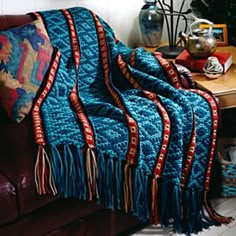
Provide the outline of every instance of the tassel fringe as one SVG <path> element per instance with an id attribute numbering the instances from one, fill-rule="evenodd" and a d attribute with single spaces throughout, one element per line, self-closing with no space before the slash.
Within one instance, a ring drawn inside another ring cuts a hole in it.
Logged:
<path id="1" fill-rule="evenodd" d="M 133 204 L 132 187 L 132 172 L 131 165 L 128 163 L 126 163 L 124 169 L 124 206 L 125 212 L 127 212 L 131 209 L 133 209 Z"/>
<path id="2" fill-rule="evenodd" d="M 122 186 L 123 184 L 123 177 L 124 169 L 122 168 L 123 164 L 122 160 L 119 160 L 114 157 L 114 158 L 105 159 L 102 161 L 106 164 L 103 164 L 102 168 L 104 168 L 104 174 L 105 178 L 103 182 L 98 184 L 102 185 L 102 189 L 105 190 L 103 195 L 105 195 L 105 201 L 108 208 L 113 209 L 123 209 L 123 204 L 124 194 Z M 105 184 L 105 189 L 104 186 L 104 182 Z M 99 172 L 100 174 L 100 170 L 99 168 Z"/>
<path id="3" fill-rule="evenodd" d="M 233 217 L 225 217 L 220 215 L 213 209 L 207 196 L 207 191 L 203 191 L 183 188 L 175 184 L 166 182 L 161 182 L 160 179 L 154 178 L 150 181 L 149 176 L 145 175 L 138 167 L 134 171 L 128 162 L 123 167 L 123 162 L 114 158 L 105 158 L 101 152 L 95 153 L 95 150 L 89 148 L 83 153 L 80 148 L 76 147 L 65 146 L 61 148 L 55 146 L 51 148 L 51 154 L 53 157 L 50 163 L 48 155 L 44 147 L 40 144 L 35 167 L 35 179 L 37 190 L 39 194 L 53 194 L 62 193 L 66 197 L 74 196 L 86 200 L 93 200 L 95 197 L 100 204 L 104 199 L 109 209 L 122 209 L 126 212 L 132 211 L 141 221 L 146 222 L 150 219 L 152 223 L 167 226 L 172 225 L 176 233 L 184 233 L 188 235 L 199 232 L 214 225 L 228 224 L 233 221 Z M 56 183 L 53 181 L 55 176 Z"/>
<path id="4" fill-rule="evenodd" d="M 103 153 L 98 151 L 97 156 L 97 163 L 99 172 L 98 177 L 98 196 L 97 203 L 99 204 L 104 201 L 105 197 L 104 190 L 105 176 L 106 172 L 104 171 L 106 171 L 105 164 L 105 159 Z"/>
<path id="5" fill-rule="evenodd" d="M 115 197 L 116 205 L 117 209 L 122 209 L 123 196 L 122 185 L 122 161 L 118 160 L 117 162 L 116 160 L 115 171 L 115 178 L 116 194 L 116 199 Z"/>
<path id="6" fill-rule="evenodd" d="M 78 177 L 77 181 L 78 187 L 78 192 L 77 197 L 79 197 L 81 199 L 86 200 L 87 198 L 87 190 L 86 183 L 85 166 L 85 160 L 82 154 L 82 152 L 80 148 L 77 148 L 76 153 L 77 153 L 76 158 L 76 159 L 78 163 Z M 79 182 L 78 180 L 79 178 Z"/>
<path id="7" fill-rule="evenodd" d="M 144 172 L 140 169 L 135 169 L 134 176 L 134 182 L 133 193 L 134 191 L 133 197 L 134 195 L 133 202 L 133 209 L 134 215 L 136 215 L 140 220 L 144 222 L 148 222 L 150 218 L 150 213 L 151 209 L 149 203 L 149 194 L 148 196 L 149 191 L 151 188 L 149 184 L 149 176 L 143 173 Z"/>
<path id="8" fill-rule="evenodd" d="M 52 174 L 52 170 L 50 162 L 47 154 L 43 146 L 41 144 L 38 149 L 37 160 L 36 159 L 35 170 L 35 180 L 37 191 L 40 195 L 45 194 L 51 194 L 55 195 L 57 194 L 57 190 L 55 186 L 54 180 Z"/>
<path id="9" fill-rule="evenodd" d="M 111 157 L 111 159 L 108 159 L 106 165 L 107 169 L 106 176 L 106 191 L 105 189 L 106 195 L 105 200 L 108 208 L 113 209 L 114 209 L 114 197 L 115 199 L 114 192 L 114 181 L 113 183 L 114 175 L 114 161 Z"/>
<path id="10" fill-rule="evenodd" d="M 92 201 L 93 197 L 98 198 L 98 188 L 97 184 L 98 176 L 98 170 L 96 158 L 95 154 L 93 149 L 89 148 L 87 148 L 86 153 L 86 171 L 87 177 L 88 195 L 88 200 Z"/>
<path id="11" fill-rule="evenodd" d="M 234 219 L 232 217 L 228 217 L 222 216 L 215 211 L 212 207 L 207 197 L 207 191 L 205 191 L 204 194 L 204 206 L 210 218 L 214 221 L 219 224 L 227 224 L 231 223 Z"/>
<path id="12" fill-rule="evenodd" d="M 174 220 L 173 224 L 174 226 L 174 228 L 177 233 L 181 233 L 182 231 L 182 217 L 181 200 L 180 202 L 181 196 L 181 190 L 178 185 L 174 185 L 173 188 L 172 202 L 173 210 L 172 216 Z"/>
<path id="13" fill-rule="evenodd" d="M 157 225 L 159 223 L 158 214 L 158 198 L 157 200 L 158 196 L 158 180 L 155 178 L 153 178 L 152 181 L 152 196 L 151 213 L 151 222 L 153 219 L 153 223 Z"/>

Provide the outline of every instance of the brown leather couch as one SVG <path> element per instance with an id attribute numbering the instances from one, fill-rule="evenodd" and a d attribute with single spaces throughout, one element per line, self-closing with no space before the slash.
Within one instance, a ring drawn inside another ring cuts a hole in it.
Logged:
<path id="1" fill-rule="evenodd" d="M 36 154 L 36 147 L 33 140 L 33 132 L 31 120 L 29 116 L 25 118 L 20 124 L 8 120 L 0 106 L 0 236 L 40 236 L 44 235 L 57 236 L 65 235 L 72 236 L 91 236 L 127 235 L 134 229 L 142 224 L 135 217 L 120 211 L 112 211 L 103 206 L 99 206 L 94 202 L 81 201 L 77 199 L 63 199 L 56 196 L 41 196 L 37 194 L 34 179 L 34 169 Z M 6 28 L 23 24 L 32 20 L 29 15 L 2 15 L 0 18 L 0 30 Z"/>

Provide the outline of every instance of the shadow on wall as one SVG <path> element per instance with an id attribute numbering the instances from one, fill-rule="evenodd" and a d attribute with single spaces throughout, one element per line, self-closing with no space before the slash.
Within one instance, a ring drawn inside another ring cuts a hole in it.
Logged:
<path id="1" fill-rule="evenodd" d="M 142 41 L 140 29 L 139 26 L 138 17 L 137 15 L 134 19 L 131 29 L 129 36 L 128 41 L 127 43 L 129 47 L 133 48 L 137 47 L 141 45 L 143 45 L 143 41 Z"/>

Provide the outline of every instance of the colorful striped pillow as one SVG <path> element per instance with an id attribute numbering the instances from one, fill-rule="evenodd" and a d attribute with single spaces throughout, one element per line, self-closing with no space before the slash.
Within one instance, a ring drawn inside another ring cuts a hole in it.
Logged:
<path id="1" fill-rule="evenodd" d="M 53 51 L 53 48 L 51 44 L 47 33 L 42 21 L 38 19 L 37 20 L 22 26 L 9 29 L 8 30 L 0 31 L 0 104 L 6 112 L 9 117 L 15 121 L 19 122 L 23 120 L 26 115 L 30 113 L 34 99 L 48 69 L 51 59 Z"/>

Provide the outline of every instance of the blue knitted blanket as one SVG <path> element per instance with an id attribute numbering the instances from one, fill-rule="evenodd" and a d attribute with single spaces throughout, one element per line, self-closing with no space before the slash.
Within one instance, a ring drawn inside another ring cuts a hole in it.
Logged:
<path id="1" fill-rule="evenodd" d="M 180 76 L 174 64 L 162 58 L 160 54 L 146 52 L 141 48 L 131 49 L 120 42 L 115 36 L 108 24 L 90 10 L 78 7 L 68 9 L 37 12 L 32 14 L 43 20 L 55 50 L 50 69 L 43 88 L 33 108 L 33 119 L 35 134 L 35 140 L 39 147 L 35 171 L 35 178 L 39 194 L 51 193 L 86 200 L 95 200 L 99 203 L 105 203 L 110 209 L 120 209 L 133 214 L 145 222 L 159 223 L 165 226 L 172 225 L 175 232 L 190 234 L 199 232 L 213 224 L 228 223 L 232 220 L 219 215 L 212 208 L 207 197 L 210 185 L 211 170 L 216 151 L 218 123 L 218 110 L 216 100 L 208 93 L 192 88 L 186 88 L 182 85 Z"/>

